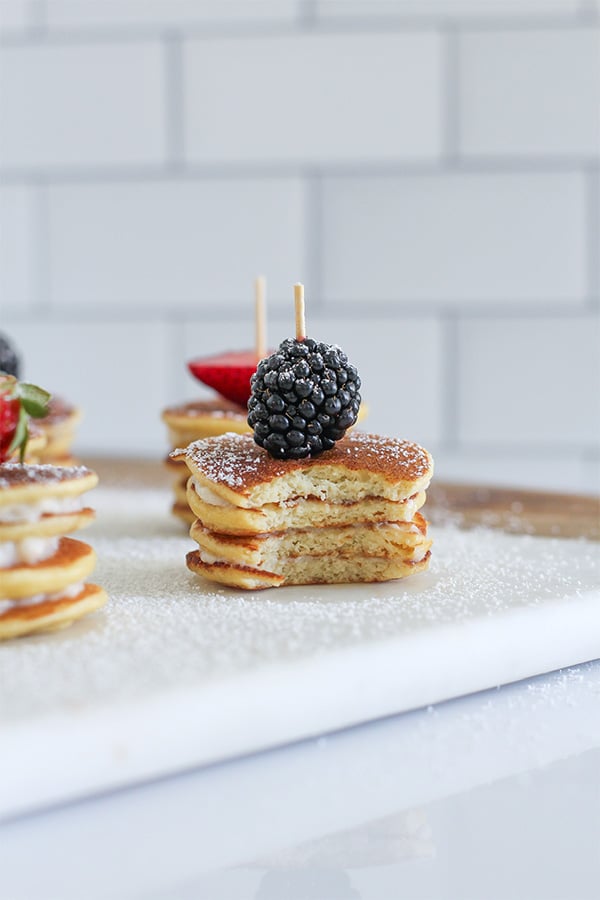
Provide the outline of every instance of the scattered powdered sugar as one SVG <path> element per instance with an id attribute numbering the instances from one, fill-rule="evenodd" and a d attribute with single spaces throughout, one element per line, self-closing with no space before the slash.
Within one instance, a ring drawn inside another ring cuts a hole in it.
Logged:
<path id="1" fill-rule="evenodd" d="M 97 521 L 85 534 L 98 554 L 98 566 L 91 580 L 105 588 L 111 600 L 105 608 L 61 632 L 22 639 L 0 646 L 0 721 L 25 720 L 44 713 L 127 702 L 177 688 L 210 689 L 211 685 L 275 663 L 291 666 L 334 651 L 341 652 L 355 646 L 431 633 L 445 625 L 501 616 L 518 607 L 542 607 L 549 601 L 575 601 L 578 596 L 598 587 L 598 546 L 592 543 L 507 535 L 484 529 L 467 532 L 446 525 L 433 529 L 434 546 L 430 570 L 406 580 L 380 584 L 292 587 L 259 592 L 241 592 L 211 584 L 191 574 L 184 565 L 185 553 L 196 547 L 180 524 L 169 518 L 170 497 L 167 491 L 99 489 L 96 493 Z"/>

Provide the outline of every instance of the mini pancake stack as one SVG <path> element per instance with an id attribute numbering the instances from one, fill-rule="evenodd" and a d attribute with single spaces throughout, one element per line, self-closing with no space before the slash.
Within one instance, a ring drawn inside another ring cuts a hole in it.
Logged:
<path id="1" fill-rule="evenodd" d="M 80 422 L 82 417 L 80 409 L 70 404 L 60 397 L 52 396 L 48 405 L 48 414 L 43 418 L 36 421 L 46 437 L 46 443 L 39 453 L 40 462 L 61 466 L 70 466 L 75 465 L 76 461 L 71 454 L 71 447 L 75 437 L 76 429 Z"/>
<path id="2" fill-rule="evenodd" d="M 95 567 L 95 553 L 87 543 L 64 536 L 92 523 L 95 512 L 83 504 L 82 494 L 96 485 L 98 479 L 94 472 L 84 467 L 58 467 L 46 465 L 24 465 L 8 462 L 0 465 L 0 640 L 66 627 L 80 617 L 102 606 L 107 599 L 103 590 L 95 585 L 83 583 Z"/>
<path id="3" fill-rule="evenodd" d="M 222 397 L 212 400 L 190 402 L 167 408 L 162 412 L 162 418 L 167 426 L 169 439 L 171 448 L 185 447 L 192 441 L 229 432 L 244 433 L 251 431 L 246 420 L 248 410 Z M 168 456 L 165 461 L 173 480 L 174 501 L 171 512 L 189 525 L 195 520 L 195 515 L 191 512 L 186 497 L 186 489 L 189 473 L 185 463 Z"/>
<path id="4" fill-rule="evenodd" d="M 187 566 L 194 572 L 216 582 L 251 590 L 285 585 L 322 583 L 377 582 L 401 578 L 427 568 L 431 543 L 427 536 L 427 522 L 418 511 L 425 501 L 425 493 L 433 473 L 433 460 L 427 451 L 416 444 L 378 435 L 350 432 L 330 450 L 312 459 L 277 460 L 255 444 L 251 435 L 227 434 L 194 442 L 185 449 L 174 449 L 170 458 L 186 463 L 191 473 L 187 489 L 188 504 L 195 515 L 190 534 L 200 547 L 187 555 Z"/>

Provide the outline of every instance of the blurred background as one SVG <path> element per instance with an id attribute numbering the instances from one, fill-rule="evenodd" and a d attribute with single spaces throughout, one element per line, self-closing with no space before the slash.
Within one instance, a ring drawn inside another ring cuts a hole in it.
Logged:
<path id="1" fill-rule="evenodd" d="M 253 278 L 267 276 L 271 347 L 293 332 L 293 282 L 305 282 L 309 334 L 342 345 L 361 372 L 370 429 L 419 440 L 435 453 L 440 478 L 583 491 L 600 490 L 600 6 L 595 0 L 50 0 L 0 0 L 0 329 L 12 337 L 23 353 L 26 376 L 84 407 L 77 449 L 82 454 L 162 456 L 168 446 L 159 411 L 169 403 L 209 394 L 185 372 L 188 358 L 253 345 Z"/>

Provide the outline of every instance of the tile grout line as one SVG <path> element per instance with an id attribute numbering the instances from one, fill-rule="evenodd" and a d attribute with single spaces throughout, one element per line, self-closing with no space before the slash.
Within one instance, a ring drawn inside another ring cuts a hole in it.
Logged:
<path id="1" fill-rule="evenodd" d="M 82 26 L 48 28 L 46 20 L 46 0 L 39 0 L 39 15 L 40 28 L 0 37 L 0 46 L 19 46 L 40 43 L 55 45 L 82 43 L 123 42 L 157 40 L 164 34 L 166 28 L 178 31 L 193 39 L 206 40 L 225 38 L 246 39 L 261 37 L 301 34 L 307 31 L 329 36 L 364 34 L 371 35 L 396 33 L 434 32 L 445 26 L 454 28 L 493 32 L 498 30 L 521 31 L 578 29 L 582 27 L 582 22 L 597 23 L 597 14 L 593 9 L 566 14 L 492 17 L 462 16 L 450 17 L 441 15 L 426 17 L 373 17 L 350 19 L 340 18 L 327 20 L 313 15 L 311 7 L 288 22 L 278 20 L 264 21 L 257 24 L 246 21 L 232 23 L 223 19 L 221 23 L 203 24 L 194 21 L 166 23 L 144 26 L 113 25 L 100 27 Z"/>
<path id="2" fill-rule="evenodd" d="M 442 30 L 443 44 L 441 75 L 443 81 L 440 92 L 442 131 L 442 163 L 447 161 L 451 166 L 455 166 L 459 157 L 460 139 L 460 34 L 455 26 L 448 26 Z"/>
<path id="3" fill-rule="evenodd" d="M 29 25 L 26 34 L 35 39 L 45 38 L 48 28 L 47 20 L 48 16 L 47 4 L 47 0 L 29 0 Z"/>
<path id="4" fill-rule="evenodd" d="M 138 181 L 157 182 L 169 180 L 173 173 L 162 163 L 146 165 L 83 166 L 79 168 L 46 168 L 34 167 L 29 169 L 5 168 L 0 171 L 0 184 L 28 184 L 42 179 L 50 183 L 96 183 Z M 464 176 L 500 176 L 575 175 L 581 173 L 583 167 L 591 174 L 600 172 L 600 162 L 590 158 L 549 157 L 545 158 L 507 158 L 456 159 L 453 171 Z M 306 173 L 306 162 L 300 158 L 287 161 L 271 162 L 197 163 L 182 161 L 177 173 L 180 180 L 200 180 L 213 177 L 237 179 L 242 178 L 267 179 L 297 177 Z M 442 161 L 410 160 L 391 163 L 378 161 L 350 164 L 333 160 L 312 168 L 311 172 L 322 177 L 336 178 L 443 177 L 448 174 L 448 167 Z"/>
<path id="5" fill-rule="evenodd" d="M 459 373 L 459 316 L 455 313 L 446 312 L 441 314 L 440 318 L 443 331 L 443 346 L 441 371 L 442 383 L 439 388 L 440 401 L 442 405 L 441 413 L 442 437 L 441 443 L 447 451 L 455 452 L 459 445 L 459 412 L 460 408 L 459 395 L 460 388 Z"/>
<path id="6" fill-rule="evenodd" d="M 323 310 L 322 265 L 322 180 L 320 175 L 314 171 L 305 175 L 305 212 L 304 235 L 304 254 L 305 276 L 308 296 L 312 299 L 311 305 L 315 312 Z"/>
<path id="7" fill-rule="evenodd" d="M 50 254 L 49 250 L 50 234 L 48 186 L 39 181 L 33 188 L 34 193 L 33 198 L 34 207 L 33 214 L 33 227 L 31 244 L 32 266 L 33 275 L 31 293 L 31 311 L 35 313 L 46 313 L 50 308 Z"/>
<path id="8" fill-rule="evenodd" d="M 600 178 L 598 172 L 593 169 L 588 169 L 585 173 L 586 205 L 585 215 L 586 231 L 586 255 L 588 287 L 588 303 L 593 308 L 597 308 L 600 304 Z"/>
<path id="9" fill-rule="evenodd" d="M 164 100 L 165 126 L 166 130 L 165 143 L 167 158 L 167 175 L 183 167 L 184 161 L 185 132 L 184 121 L 183 50 L 181 36 L 176 33 L 170 33 L 163 38 L 165 58 L 165 93 Z"/>

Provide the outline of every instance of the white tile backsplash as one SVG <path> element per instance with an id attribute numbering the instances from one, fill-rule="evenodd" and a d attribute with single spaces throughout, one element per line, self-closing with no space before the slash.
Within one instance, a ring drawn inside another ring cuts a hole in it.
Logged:
<path id="1" fill-rule="evenodd" d="M 572 318 L 465 319 L 460 328 L 458 362 L 460 389 L 459 431 L 462 441 L 513 447 L 519 444 L 551 444 L 557 447 L 594 446 L 600 441 L 600 330 L 597 315 Z"/>
<path id="2" fill-rule="evenodd" d="M 184 60 L 186 137 L 186 157 L 193 162 L 220 161 L 297 161 L 301 163 L 436 158 L 441 151 L 441 38 L 436 32 L 411 35 L 312 35 L 216 40 L 191 40 L 186 43 Z"/>
<path id="3" fill-rule="evenodd" d="M 164 161 L 166 144 L 165 123 L 164 49 L 158 41 L 143 43 L 107 43 L 4 46 L 0 54 L 0 169 L 22 169 L 46 167 L 81 167 L 103 165 L 157 164 Z"/>
<path id="4" fill-rule="evenodd" d="M 32 20 L 31 11 L 31 0 L 0 0 L 0 35 L 17 35 L 27 29 L 30 25 Z"/>
<path id="5" fill-rule="evenodd" d="M 600 30 L 569 28 L 565 30 L 468 32 L 461 36 L 460 69 L 460 144 L 463 154 L 476 156 L 509 154 L 532 155 L 548 154 L 598 157 L 600 150 Z"/>
<path id="6" fill-rule="evenodd" d="M 413 304 L 417 302 L 486 304 L 523 301 L 541 304 L 554 300 L 577 305 L 586 295 L 585 202 L 583 179 L 576 173 L 523 173 L 352 177 L 325 178 L 322 217 L 323 294 L 328 302 L 363 304 L 376 300 Z"/>
<path id="7" fill-rule="evenodd" d="M 158 412 L 166 405 L 168 394 L 170 327 L 159 322 L 129 323 L 107 321 L 93 325 L 73 323 L 63 324 L 45 322 L 9 323 L 7 328 L 22 354 L 25 378 L 41 385 L 81 407 L 85 417 L 78 429 L 75 451 L 83 457 L 87 454 L 104 453 L 150 457 L 162 454 L 164 447 L 163 427 Z"/>
<path id="8" fill-rule="evenodd" d="M 0 328 L 23 344 L 29 376 L 82 403 L 87 414 L 80 436 L 80 451 L 162 456 L 167 442 L 159 412 L 167 403 L 210 393 L 185 373 L 190 357 L 252 345 L 253 278 L 260 272 L 268 278 L 271 347 L 293 331 L 292 283 L 305 281 L 309 332 L 344 345 L 360 367 L 369 414 L 364 427 L 421 440 L 437 454 L 438 477 L 586 491 L 598 487 L 600 447 L 598 312 L 600 308 L 600 198 L 598 5 L 586 0 L 90 0 L 0 0 Z"/>
<path id="9" fill-rule="evenodd" d="M 50 303 L 53 307 L 134 308 L 142 313 L 147 308 L 167 311 L 174 308 L 213 313 L 219 307 L 242 307 L 253 290 L 253 280 L 258 272 L 268 272 L 270 301 L 276 305 L 289 297 L 291 283 L 300 278 L 305 267 L 305 205 L 303 182 L 294 178 L 272 178 L 264 180 L 215 178 L 196 181 L 109 182 L 90 185 L 53 185 L 49 190 Z"/>
<path id="10" fill-rule="evenodd" d="M 15 308 L 22 310 L 29 308 L 32 302 L 34 265 L 33 256 L 34 242 L 35 188 L 23 186 L 1 186 L 0 191 L 0 326 L 2 322 L 2 313 Z"/>

